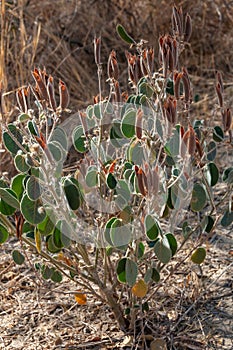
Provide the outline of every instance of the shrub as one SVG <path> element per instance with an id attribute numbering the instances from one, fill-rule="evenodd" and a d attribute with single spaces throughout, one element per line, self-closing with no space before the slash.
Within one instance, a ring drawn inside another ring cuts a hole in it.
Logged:
<path id="1" fill-rule="evenodd" d="M 216 161 L 217 152 L 230 152 L 232 144 L 231 112 L 224 101 L 224 87 L 221 73 L 216 73 L 216 89 L 219 105 L 218 110 L 222 117 L 222 125 L 196 119 L 192 112 L 193 92 L 188 70 L 181 66 L 182 53 L 191 35 L 192 28 L 190 16 L 174 6 L 172 14 L 172 34 L 159 37 L 159 61 L 155 60 L 153 48 L 148 48 L 143 40 L 138 42 L 130 36 L 121 25 L 116 26 L 118 34 L 130 47 L 126 54 L 128 65 L 129 82 L 132 94 L 122 93 L 118 82 L 119 72 L 117 57 L 114 50 L 109 54 L 108 69 L 109 97 L 102 98 L 101 38 L 94 39 L 94 50 L 99 82 L 99 94 L 86 110 L 73 114 L 68 110 L 69 96 L 66 84 L 60 80 L 58 85 L 60 101 L 58 106 L 55 96 L 54 79 L 43 69 L 35 69 L 32 73 L 36 85 L 18 89 L 16 94 L 19 111 L 17 120 L 9 124 L 4 121 L 4 102 L 2 98 L 3 139 L 6 150 L 12 155 L 18 174 L 11 179 L 0 178 L 0 244 L 4 243 L 10 235 L 17 235 L 22 244 L 21 249 L 12 251 L 13 261 L 23 265 L 26 252 L 29 246 L 40 259 L 34 266 L 45 279 L 60 283 L 64 275 L 76 283 L 81 292 L 76 295 L 77 302 L 84 305 L 88 292 L 109 305 L 121 329 L 125 331 L 132 330 L 139 313 L 149 311 L 150 300 L 169 278 L 176 273 L 180 265 L 190 258 L 196 264 L 202 264 L 206 256 L 205 243 L 219 222 L 225 227 L 232 223 L 231 196 L 233 177 L 233 167 L 220 168 Z M 224 184 L 224 191 L 215 199 L 219 184 Z M 184 245 L 190 240 L 189 251 L 184 250 Z M 33 98 L 37 109 L 32 109 L 30 103 Z"/>

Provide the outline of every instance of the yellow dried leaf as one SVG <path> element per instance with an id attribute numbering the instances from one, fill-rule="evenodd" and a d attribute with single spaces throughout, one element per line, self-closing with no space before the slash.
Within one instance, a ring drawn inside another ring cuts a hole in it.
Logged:
<path id="1" fill-rule="evenodd" d="M 132 293 L 136 296 L 140 298 L 141 298 L 145 297 L 146 293 L 147 295 L 148 287 L 146 283 L 143 279 L 139 279 L 141 280 L 138 280 L 132 288 Z"/>
<path id="2" fill-rule="evenodd" d="M 75 298 L 76 302 L 80 305 L 86 305 L 87 301 L 87 299 L 86 294 L 81 293 L 77 293 L 76 295 L 75 293 Z"/>

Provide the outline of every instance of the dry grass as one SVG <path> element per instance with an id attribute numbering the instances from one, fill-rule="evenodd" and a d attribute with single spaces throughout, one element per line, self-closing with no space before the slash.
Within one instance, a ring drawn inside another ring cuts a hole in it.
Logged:
<path id="1" fill-rule="evenodd" d="M 103 39 L 102 50 L 102 62 L 105 69 L 110 50 L 114 48 L 117 52 L 120 63 L 122 85 L 127 86 L 126 63 L 124 51 L 127 47 L 117 36 L 115 28 L 117 23 L 121 22 L 136 39 L 144 38 L 157 49 L 157 43 L 159 34 L 167 32 L 170 26 L 171 6 L 174 1 L 149 0 L 145 1 L 135 0 L 132 7 L 132 0 L 108 1 L 89 0 L 85 1 L 73 0 L 66 1 L 62 0 L 53 1 L 49 0 L 22 0 L 14 1 L 6 0 L 2 1 L 0 71 L 0 80 L 4 81 L 5 89 L 10 95 L 9 104 L 14 105 L 13 91 L 18 87 L 31 81 L 30 71 L 35 66 L 46 67 L 48 71 L 56 77 L 60 77 L 67 82 L 71 93 L 71 106 L 76 109 L 88 105 L 97 91 L 97 80 L 96 69 L 93 56 L 93 37 L 101 34 Z M 191 40 L 191 45 L 187 50 L 182 60 L 192 74 L 198 77 L 204 77 L 206 82 L 209 78 L 213 79 L 215 68 L 223 70 L 225 83 L 232 79 L 232 71 L 233 53 L 230 49 L 233 45 L 233 2 L 219 0 L 193 1 L 175 1 L 189 11 L 193 20 L 193 34 Z M 205 84 L 201 79 L 199 83 Z M 104 91 L 106 95 L 109 91 Z"/>

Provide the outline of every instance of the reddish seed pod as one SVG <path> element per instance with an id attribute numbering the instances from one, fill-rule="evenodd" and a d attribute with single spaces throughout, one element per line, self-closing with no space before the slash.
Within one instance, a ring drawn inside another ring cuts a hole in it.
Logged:
<path id="1" fill-rule="evenodd" d="M 180 98 L 180 82 L 183 76 L 183 74 L 181 71 L 179 74 L 178 72 L 175 76 L 174 74 L 174 95 L 177 100 L 181 99 Z"/>
<path id="2" fill-rule="evenodd" d="M 113 50 L 112 50 L 109 56 L 107 69 L 108 73 L 108 75 L 109 79 L 113 79 L 118 80 L 119 76 L 119 72 L 118 65 L 116 57 L 116 52 Z"/>
<path id="3" fill-rule="evenodd" d="M 219 106 L 222 107 L 223 107 L 223 96 L 221 86 L 219 82 L 218 82 L 215 87 L 216 92 L 218 97 Z"/>
<path id="4" fill-rule="evenodd" d="M 101 63 L 100 57 L 101 45 L 101 37 L 97 37 L 99 38 L 95 38 L 94 41 L 94 53 L 95 61 L 96 65 L 100 65 Z"/>
<path id="5" fill-rule="evenodd" d="M 36 85 L 38 89 L 39 97 L 42 100 L 48 101 L 48 95 L 45 82 L 45 71 L 42 72 L 38 69 L 36 67 L 32 73 L 33 77 L 36 82 Z"/>
<path id="6" fill-rule="evenodd" d="M 114 81 L 115 98 L 115 102 L 120 102 L 122 101 L 121 92 L 120 88 L 119 83 L 118 81 Z"/>
<path id="7" fill-rule="evenodd" d="M 143 168 L 139 168 L 139 169 L 136 173 L 137 178 L 138 182 L 138 186 L 140 193 L 144 196 L 146 196 L 147 193 L 144 181 L 145 177 L 144 175 L 145 175 L 142 169 Z"/>
<path id="8" fill-rule="evenodd" d="M 143 111 L 140 109 L 138 109 L 136 117 L 136 137 L 137 135 L 138 139 L 141 139 L 142 137 L 142 123 Z"/>
<path id="9" fill-rule="evenodd" d="M 47 86 L 47 91 L 49 99 L 49 104 L 51 109 L 52 108 L 55 112 L 56 110 L 56 105 L 55 94 L 54 90 L 53 77 L 50 75 L 48 79 Z"/>
<path id="10" fill-rule="evenodd" d="M 191 36 L 192 32 L 192 23 L 191 18 L 189 14 L 186 14 L 185 20 L 184 31 L 184 41 L 187 42 L 188 42 Z"/>
<path id="11" fill-rule="evenodd" d="M 225 132 L 229 130 L 230 130 L 232 122 L 232 117 L 231 112 L 229 108 L 226 109 L 222 112 L 222 116 L 224 131 Z"/>
<path id="12" fill-rule="evenodd" d="M 59 80 L 59 88 L 60 104 L 60 108 L 61 110 L 65 110 L 68 106 L 69 102 L 69 93 L 65 84 L 63 81 Z"/>

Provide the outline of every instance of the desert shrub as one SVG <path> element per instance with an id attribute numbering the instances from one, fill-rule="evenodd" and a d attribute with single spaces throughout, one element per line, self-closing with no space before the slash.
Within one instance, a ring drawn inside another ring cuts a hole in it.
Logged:
<path id="1" fill-rule="evenodd" d="M 94 55 L 99 85 L 99 92 L 93 104 L 73 115 L 69 109 L 69 94 L 66 84 L 60 79 L 57 93 L 53 78 L 45 69 L 35 68 L 32 72 L 35 84 L 17 89 L 18 117 L 14 122 L 8 124 L 5 114 L 3 97 L 1 103 L 3 138 L 5 147 L 12 157 L 18 174 L 12 178 L 2 177 L 0 181 L 0 244 L 4 243 L 10 235 L 16 235 L 21 243 L 20 249 L 12 251 L 13 260 L 18 264 L 23 264 L 29 247 L 38 258 L 35 267 L 44 279 L 60 283 L 64 275 L 77 284 L 76 300 L 81 304 L 86 303 L 86 295 L 91 294 L 110 306 L 121 330 L 132 331 L 138 316 L 149 311 L 151 298 L 156 297 L 156 293 L 188 258 L 198 265 L 204 263 L 206 254 L 205 245 L 219 221 L 225 228 L 233 222 L 232 199 L 233 167 L 220 167 L 216 161 L 217 152 L 224 154 L 232 152 L 232 121 L 231 112 L 224 100 L 224 86 L 221 74 L 217 71 L 215 88 L 218 98 L 217 112 L 222 120 L 217 124 L 196 119 L 191 108 L 193 98 L 192 87 L 188 70 L 181 66 L 180 56 L 184 51 L 192 31 L 191 17 L 180 8 L 172 7 L 172 33 L 159 36 L 159 59 L 155 60 L 154 49 L 130 36 L 122 25 L 117 25 L 117 33 L 129 47 L 126 56 L 131 95 L 121 91 L 117 54 L 113 49 L 108 58 L 107 73 L 110 90 L 106 99 L 102 90 L 101 37 L 94 39 Z M 223 189 L 216 199 L 216 192 L 220 185 Z M 184 249 L 189 241 L 189 249 Z"/>

